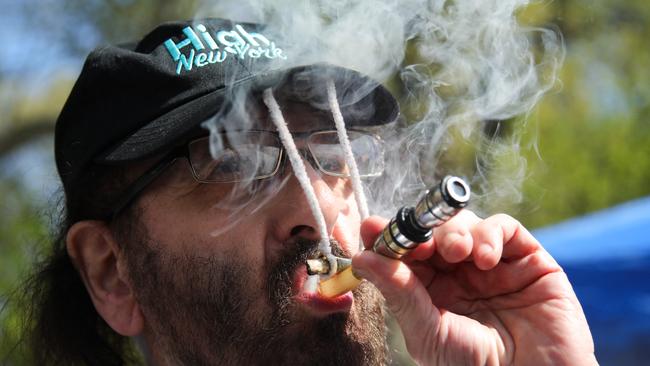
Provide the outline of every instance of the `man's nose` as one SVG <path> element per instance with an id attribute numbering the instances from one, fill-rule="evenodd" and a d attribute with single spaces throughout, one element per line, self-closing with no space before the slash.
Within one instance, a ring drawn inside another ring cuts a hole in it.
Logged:
<path id="1" fill-rule="evenodd" d="M 310 208 L 310 203 L 297 178 L 291 167 L 286 167 L 290 174 L 285 186 L 279 194 L 278 206 L 284 208 L 284 212 L 279 212 L 275 227 L 280 231 L 276 233 L 281 239 L 299 235 L 306 238 L 314 240 L 320 239 L 320 232 L 318 222 Z M 312 159 L 303 158 L 306 173 L 315 195 L 316 202 L 323 216 L 326 232 L 330 234 L 340 214 L 347 214 L 350 208 L 348 197 L 351 193 L 347 179 L 323 175 L 318 169 Z"/>

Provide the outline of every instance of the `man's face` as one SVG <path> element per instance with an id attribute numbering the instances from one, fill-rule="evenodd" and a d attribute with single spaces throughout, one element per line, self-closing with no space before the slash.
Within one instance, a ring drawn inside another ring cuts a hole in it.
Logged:
<path id="1" fill-rule="evenodd" d="M 275 177 L 246 184 L 202 184 L 194 181 L 186 161 L 181 159 L 141 196 L 134 216 L 123 230 L 124 246 L 133 287 L 146 322 L 145 337 L 157 363 L 202 365 L 210 364 L 380 364 L 385 362 L 385 339 L 380 297 L 374 287 L 364 283 L 351 295 L 328 300 L 302 289 L 306 278 L 305 259 L 315 255 L 319 238 L 317 225 L 304 194 L 289 165 Z M 307 171 L 325 219 L 328 233 L 335 242 L 334 251 L 349 256 L 357 251 L 360 219 L 349 179 L 323 175 L 306 162 Z M 291 130 L 296 132 L 332 126 L 327 119 L 301 104 L 283 105 L 283 112 Z M 262 110 L 252 115 L 263 123 L 266 119 Z"/>

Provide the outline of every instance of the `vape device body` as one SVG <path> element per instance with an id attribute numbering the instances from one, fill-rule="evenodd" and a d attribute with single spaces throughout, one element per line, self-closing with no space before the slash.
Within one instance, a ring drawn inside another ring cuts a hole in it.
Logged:
<path id="1" fill-rule="evenodd" d="M 374 243 L 372 249 L 376 253 L 392 258 L 399 259 L 422 243 L 431 239 L 434 228 L 449 220 L 468 204 L 471 195 L 469 186 L 460 178 L 453 176 L 445 176 L 438 185 L 426 191 L 422 199 L 414 206 L 405 206 L 399 209 L 397 214 L 384 229 Z M 353 289 L 360 283 L 361 279 L 355 276 L 351 262 L 340 260 L 335 270 L 325 263 L 317 263 L 318 259 L 307 261 L 308 274 L 329 274 L 333 276 L 319 284 L 319 292 L 325 297 L 335 297 Z M 323 257 L 320 262 L 328 262 Z"/>

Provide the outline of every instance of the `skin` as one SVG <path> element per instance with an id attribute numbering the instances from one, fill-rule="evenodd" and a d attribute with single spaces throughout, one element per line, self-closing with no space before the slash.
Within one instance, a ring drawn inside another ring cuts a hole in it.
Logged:
<path id="1" fill-rule="evenodd" d="M 433 240 L 422 245 L 402 262 L 383 257 L 369 251 L 358 253 L 353 260 L 354 271 L 374 284 L 385 297 L 387 305 L 401 326 L 409 352 L 418 363 L 424 365 L 486 365 L 509 364 L 596 365 L 592 340 L 583 312 L 562 269 L 530 234 L 514 219 L 505 215 L 496 215 L 483 220 L 468 211 L 464 211 L 436 230 Z M 236 224 L 224 229 L 224 223 L 231 220 L 232 208 L 214 204 L 232 197 L 234 186 L 196 183 L 192 180 L 186 163 L 177 164 L 142 195 L 137 204 L 141 211 L 141 220 L 152 240 L 165 246 L 165 250 L 178 255 L 187 252 L 204 255 L 229 255 L 244 258 L 250 265 L 251 280 L 261 283 L 283 245 L 296 236 L 318 240 L 318 229 L 301 188 L 289 168 L 274 181 L 261 206 L 244 206 Z M 116 332 L 124 336 L 141 336 L 151 353 L 151 364 L 166 364 L 167 357 L 155 331 L 148 325 L 147 312 L 139 302 L 118 237 L 107 223 L 99 221 L 80 221 L 70 229 L 67 239 L 68 251 L 82 277 L 97 311 Z M 307 163 L 308 173 L 326 222 L 328 232 L 338 240 L 345 251 L 354 254 L 360 236 L 368 248 L 387 223 L 387 219 L 372 217 L 361 223 L 349 180 L 322 176 Z M 304 111 L 289 107 L 285 111 L 293 130 L 304 130 Z M 318 317 L 323 315 L 298 307 L 299 317 Z M 265 307 L 262 302 L 253 306 Z"/>
<path id="2" fill-rule="evenodd" d="M 160 324 L 179 321 L 177 329 L 186 328 L 182 342 L 197 333 L 191 321 L 205 323 L 205 318 L 179 315 L 162 314 L 152 302 L 167 303 L 169 308 L 181 303 L 193 309 L 192 301 L 199 305 L 213 300 L 209 296 L 192 298 L 182 291 L 188 288 L 198 288 L 207 294 L 219 293 L 219 286 L 203 286 L 221 277 L 213 271 L 225 263 L 241 270 L 238 274 L 239 285 L 230 288 L 230 292 L 239 293 L 245 313 L 240 328 L 255 330 L 265 329 L 254 322 L 257 316 L 265 326 L 273 308 L 266 285 L 269 274 L 286 255 L 293 255 L 296 238 L 312 240 L 315 249 L 319 238 L 317 226 L 301 188 L 289 165 L 271 180 L 259 182 L 259 193 L 252 197 L 244 193 L 235 184 L 200 184 L 193 179 L 186 160 L 180 159 L 137 200 L 138 222 L 135 226 L 142 228 L 140 244 L 101 221 L 81 221 L 69 230 L 67 241 L 68 252 L 79 270 L 97 311 L 116 332 L 125 336 L 137 336 L 142 340 L 149 356 L 149 363 L 157 365 L 177 365 L 179 357 L 170 353 L 169 329 Z M 307 349 L 319 350 L 311 340 L 318 340 L 316 329 L 324 329 L 321 319 L 332 320 L 330 324 L 340 324 L 343 317 L 356 326 L 340 326 L 352 340 L 350 349 L 384 348 L 382 323 L 377 321 L 369 328 L 362 325 L 381 318 L 379 305 L 374 291 L 361 291 L 369 301 L 356 301 L 348 314 L 332 314 L 296 301 L 290 305 L 289 324 L 279 329 L 289 336 L 298 335 L 298 340 L 287 344 L 300 344 Z M 338 240 L 343 251 L 352 254 L 359 240 L 360 221 L 349 180 L 319 174 L 311 165 L 307 164 L 307 173 L 319 201 L 328 232 Z M 292 131 L 312 130 L 321 124 L 329 126 L 329 121 L 316 119 L 309 111 L 296 104 L 286 110 Z M 216 358 L 209 354 L 216 348 L 198 346 L 203 358 L 219 364 L 259 364 L 239 360 L 227 350 Z M 163 256 L 157 264 L 167 265 L 169 270 L 157 272 L 144 258 L 154 253 L 140 250 L 133 256 L 133 248 L 143 243 Z M 324 351 L 301 353 L 297 357 L 310 358 Z M 369 348 L 355 348 L 355 342 L 374 344 Z M 145 286 L 152 282 L 159 285 L 153 291 Z M 380 342 L 371 336 L 366 337 L 366 332 L 380 336 Z M 309 360 L 295 360 L 294 364 L 307 364 Z M 333 358 L 345 358 L 348 353 L 342 353 Z M 219 327 L 212 327 L 213 335 L 217 334 Z M 304 268 L 304 259 L 296 268 Z M 383 351 L 366 354 L 383 355 Z M 304 333 L 315 335 L 311 337 L 300 336 Z M 247 334 L 236 338 L 246 340 Z M 364 307 L 368 302 L 375 308 Z M 147 170 L 145 164 L 139 170 Z"/>
<path id="3" fill-rule="evenodd" d="M 518 221 L 507 215 L 495 215 L 483 220 L 470 211 L 464 211 L 434 231 L 434 239 L 420 246 L 402 262 L 386 258 L 369 251 L 362 252 L 353 259 L 354 271 L 374 283 L 386 299 L 388 307 L 397 319 L 402 329 L 409 352 L 418 363 L 424 365 L 596 365 L 593 341 L 582 309 L 565 274 L 556 262 Z M 379 217 L 371 217 L 362 223 L 361 232 L 367 248 L 388 221 Z"/>

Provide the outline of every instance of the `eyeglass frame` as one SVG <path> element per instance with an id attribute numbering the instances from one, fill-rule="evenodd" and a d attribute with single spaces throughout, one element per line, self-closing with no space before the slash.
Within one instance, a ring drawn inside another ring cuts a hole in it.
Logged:
<path id="1" fill-rule="evenodd" d="M 150 185 L 179 158 L 185 158 L 190 166 L 192 177 L 196 182 L 206 184 L 220 184 L 235 183 L 242 180 L 238 180 L 225 182 L 207 181 L 199 178 L 191 162 L 190 155 L 190 145 L 194 142 L 205 138 L 210 135 L 197 137 L 175 147 L 149 168 L 123 190 L 116 202 L 111 209 L 109 214 L 110 220 L 114 219 L 127 207 Z M 250 129 L 249 130 L 229 131 L 224 133 L 263 132 L 273 134 L 279 143 L 280 155 L 273 172 L 263 176 L 254 178 L 253 180 L 260 180 L 267 179 L 276 175 L 280 170 L 284 171 L 287 158 L 287 152 L 279 137 L 279 131 Z M 329 172 L 323 169 L 308 144 L 307 149 L 310 154 L 301 154 L 303 158 L 307 159 L 310 164 L 324 174 L 341 178 L 350 176 L 345 174 Z M 331 129 L 321 129 L 299 132 L 291 132 L 293 138 L 296 139 L 308 138 L 316 134 L 326 132 L 332 132 L 336 133 L 338 131 Z M 367 131 L 355 129 L 348 129 L 349 132 L 356 132 L 370 136 L 383 143 L 379 135 Z M 383 172 L 383 168 L 379 173 L 368 175 L 363 175 L 362 177 L 380 176 Z M 304 150 L 304 148 L 300 148 L 299 151 Z"/>

